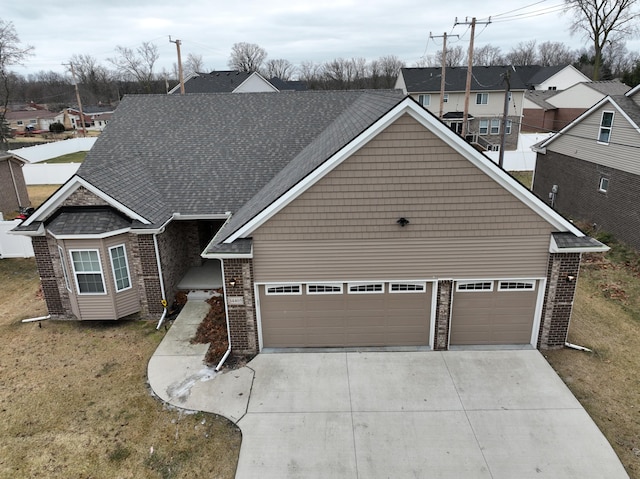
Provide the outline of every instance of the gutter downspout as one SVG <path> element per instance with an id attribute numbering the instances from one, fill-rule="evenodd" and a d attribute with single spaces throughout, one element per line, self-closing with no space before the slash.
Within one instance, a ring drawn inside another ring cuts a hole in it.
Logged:
<path id="1" fill-rule="evenodd" d="M 161 289 L 162 303 L 164 307 L 164 310 L 156 328 L 156 330 L 159 330 L 165 319 L 167 312 L 167 302 L 166 297 L 163 277 L 160 259 L 157 239 L 157 235 L 165 232 L 163 227 L 162 230 L 157 233 L 153 233 L 154 246 L 156 258 L 158 273 L 159 280 Z"/>
<path id="2" fill-rule="evenodd" d="M 215 371 L 218 372 L 222 367 L 231 352 L 231 341 L 229 319 L 229 313 L 227 301 L 227 297 L 226 280 L 224 270 L 224 261 L 222 258 L 218 258 L 221 264 L 221 268 L 223 283 L 223 292 L 225 311 L 227 332 L 228 338 L 228 348 L 227 350 L 218 364 L 215 368 Z"/>
<path id="3" fill-rule="evenodd" d="M 11 175 L 13 187 L 16 195 L 16 199 L 19 207 L 22 206 L 22 203 L 18 189 L 17 184 L 13 170 L 12 163 L 12 158 L 9 158 L 8 161 L 9 170 Z M 24 206 L 28 206 L 29 205 L 24 205 Z"/>

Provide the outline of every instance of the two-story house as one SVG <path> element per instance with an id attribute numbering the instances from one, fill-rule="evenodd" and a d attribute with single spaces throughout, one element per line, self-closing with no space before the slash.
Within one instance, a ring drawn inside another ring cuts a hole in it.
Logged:
<path id="1" fill-rule="evenodd" d="M 502 120 L 505 108 L 505 95 L 508 95 L 507 118 L 505 124 L 505 150 L 516 150 L 518 143 L 518 137 L 521 127 L 525 94 L 528 90 L 543 89 L 555 89 L 584 81 L 587 78 L 574 68 L 569 66 L 542 67 L 538 66 L 473 66 L 472 71 L 466 131 L 468 139 L 483 149 L 493 151 L 499 150 L 502 139 Z M 468 67 L 447 67 L 445 71 L 444 93 L 441 112 L 442 70 L 439 66 L 432 68 L 403 68 L 397 80 L 395 87 L 414 98 L 427 109 L 438 116 L 453 130 L 459 133 L 463 132 L 464 110 Z M 509 91 L 507 94 L 507 81 L 508 77 Z"/>
<path id="2" fill-rule="evenodd" d="M 640 249 L 640 148 L 640 85 L 623 95 L 607 96 L 549 139 L 535 146 L 537 157 L 533 188 L 534 192 L 560 212 L 577 220 L 589 223 L 597 229 L 614 234 L 616 238 Z"/>

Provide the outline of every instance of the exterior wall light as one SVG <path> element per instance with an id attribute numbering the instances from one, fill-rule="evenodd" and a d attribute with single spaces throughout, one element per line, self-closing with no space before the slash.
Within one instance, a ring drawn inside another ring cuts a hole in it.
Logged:
<path id="1" fill-rule="evenodd" d="M 398 219 L 397 222 L 401 227 L 404 227 L 410 223 L 411 222 L 407 219 L 403 217 L 402 217 Z"/>
<path id="2" fill-rule="evenodd" d="M 229 282 L 229 284 L 232 288 L 233 287 L 235 286 L 237 281 L 236 280 L 235 278 L 231 278 Z"/>

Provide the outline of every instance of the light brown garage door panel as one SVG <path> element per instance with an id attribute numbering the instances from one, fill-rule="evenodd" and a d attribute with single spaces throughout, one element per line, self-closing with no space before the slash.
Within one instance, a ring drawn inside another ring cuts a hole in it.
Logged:
<path id="1" fill-rule="evenodd" d="M 451 323 L 450 345 L 457 345 L 522 344 L 529 344 L 531 340 L 532 330 L 538 293 L 537 289 L 524 291 L 498 291 L 498 282 L 494 282 L 494 291 L 455 291 L 454 296 Z"/>
<path id="2" fill-rule="evenodd" d="M 394 294 L 390 293 L 372 294 L 348 294 L 345 283 L 344 293 L 340 294 L 316 294 L 308 295 L 304 286 L 302 295 L 265 295 L 264 286 L 259 286 L 262 335 L 264 347 L 318 347 L 428 345 L 431 308 L 431 285 L 428 283 L 426 293 L 416 293 Z"/>

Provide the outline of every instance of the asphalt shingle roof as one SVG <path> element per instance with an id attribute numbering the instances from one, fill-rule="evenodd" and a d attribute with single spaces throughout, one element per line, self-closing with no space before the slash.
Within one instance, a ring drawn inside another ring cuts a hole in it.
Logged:
<path id="1" fill-rule="evenodd" d="M 473 66 L 472 73 L 471 91 L 492 91 L 504 89 L 503 75 L 508 71 L 510 72 L 510 90 L 526 90 L 552 76 L 567 66 L 550 67 L 532 66 Z M 411 93 L 440 91 L 441 67 L 430 67 L 428 68 L 403 68 L 402 72 L 407 90 Z M 445 91 L 452 92 L 466 91 L 467 66 L 447 67 L 445 74 Z"/>
<path id="2" fill-rule="evenodd" d="M 55 235 L 71 235 L 90 234 L 88 235 L 102 234 L 131 227 L 131 220 L 126 219 L 120 214 L 112 209 L 107 207 L 89 208 L 86 207 L 81 209 L 62 210 L 48 222 L 47 229 Z"/>
<path id="3" fill-rule="evenodd" d="M 309 91 L 305 92 L 224 94 L 160 95 L 134 95 L 125 97 L 117 109 L 111 122 L 96 142 L 78 171 L 78 175 L 154 224 L 163 224 L 174 213 L 197 215 L 223 214 L 238 211 L 251 200 L 243 209 L 244 213 L 258 211 L 313 168 L 356 136 L 404 98 L 399 91 Z M 287 166 L 295 158 L 295 164 Z M 264 188 L 272 180 L 271 187 Z M 259 197 L 251 199 L 260 191 Z"/>
<path id="4" fill-rule="evenodd" d="M 233 71 L 216 71 L 209 73 L 198 73 L 193 77 L 185 81 L 185 93 L 228 93 L 234 90 L 250 77 L 251 72 Z"/>

